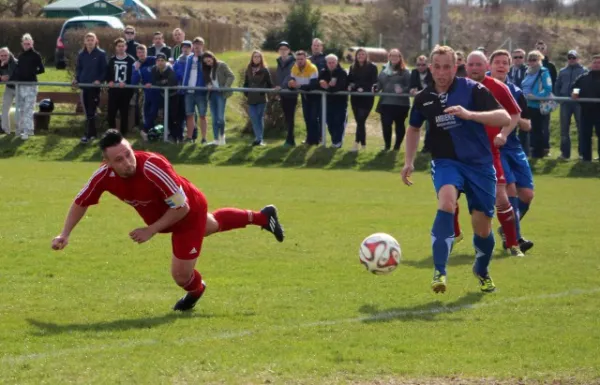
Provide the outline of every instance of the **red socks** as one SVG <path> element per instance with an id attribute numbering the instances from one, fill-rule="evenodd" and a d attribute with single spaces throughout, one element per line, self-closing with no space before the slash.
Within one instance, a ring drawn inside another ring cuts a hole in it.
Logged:
<path id="1" fill-rule="evenodd" d="M 203 292 L 205 287 L 202 283 L 202 277 L 198 271 L 194 270 L 193 274 L 188 283 L 183 286 L 183 289 L 195 296 L 200 296 Z"/>
<path id="2" fill-rule="evenodd" d="M 517 238 L 516 231 L 516 226 L 514 218 L 514 212 L 512 206 L 508 205 L 503 207 L 497 207 L 497 217 L 500 223 L 506 239 L 506 247 L 508 248 L 519 245 Z"/>
<path id="3" fill-rule="evenodd" d="M 459 236 L 461 233 L 461 231 L 459 221 L 459 206 L 457 201 L 455 212 L 454 215 L 454 234 L 455 238 Z"/>
<path id="4" fill-rule="evenodd" d="M 260 212 L 256 212 L 248 210 L 244 210 L 235 208 L 224 208 L 216 210 L 213 214 L 219 225 L 219 231 L 222 232 L 245 227 L 250 224 L 253 224 L 259 226 L 267 226 L 268 220 L 266 216 Z"/>

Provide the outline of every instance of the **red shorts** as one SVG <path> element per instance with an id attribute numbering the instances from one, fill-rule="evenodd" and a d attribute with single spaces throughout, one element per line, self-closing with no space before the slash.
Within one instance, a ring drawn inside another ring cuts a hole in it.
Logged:
<path id="1" fill-rule="evenodd" d="M 493 159 L 494 167 L 496 172 L 497 184 L 506 184 L 506 180 L 505 178 L 501 160 L 500 156 L 494 154 Z"/>
<path id="2" fill-rule="evenodd" d="M 183 260 L 190 260 L 198 258 L 201 251 L 206 228 L 208 206 L 203 194 L 195 198 L 196 201 L 192 203 L 192 209 L 188 215 L 193 215 L 188 219 L 189 222 L 184 230 L 180 230 L 172 232 L 172 250 L 175 258 Z"/>

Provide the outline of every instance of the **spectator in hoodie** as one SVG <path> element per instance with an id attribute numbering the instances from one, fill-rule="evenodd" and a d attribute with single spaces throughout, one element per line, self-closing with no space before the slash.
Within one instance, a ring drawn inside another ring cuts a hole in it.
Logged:
<path id="1" fill-rule="evenodd" d="M 405 135 L 405 122 L 409 112 L 410 106 L 410 101 L 408 96 L 381 96 L 377 109 L 381 116 L 381 121 L 385 145 L 384 149 L 387 151 L 391 149 L 392 127 L 395 123 L 395 129 L 396 139 L 393 147 L 395 151 L 399 150 Z M 391 49 L 388 56 L 389 60 L 380 73 L 376 84 L 375 91 L 386 93 L 394 93 L 398 95 L 408 94 L 410 87 L 410 74 L 403 59 L 401 52 L 397 49 Z"/>
<path id="2" fill-rule="evenodd" d="M 183 131 L 186 124 L 186 113 L 185 100 L 186 90 L 179 90 L 177 93 L 177 100 L 178 109 L 177 114 L 179 130 L 170 130 L 171 139 L 177 143 L 183 141 Z M 181 43 L 181 53 L 176 60 L 173 66 L 177 77 L 178 84 L 179 86 L 183 85 L 184 75 L 188 56 L 192 53 L 192 41 L 186 40 Z"/>
<path id="3" fill-rule="evenodd" d="M 235 76 L 229 67 L 225 62 L 219 61 L 211 51 L 205 51 L 202 57 L 202 72 L 206 86 L 209 89 L 208 98 L 211 111 L 214 140 L 213 145 L 226 145 L 225 134 L 225 112 L 227 99 L 232 95 L 232 91 L 220 91 L 220 88 L 230 88 L 235 80 Z"/>
<path id="4" fill-rule="evenodd" d="M 347 116 L 347 95 L 327 95 L 326 103 L 327 107 L 326 111 L 327 115 L 326 118 L 327 124 L 331 138 L 333 148 L 341 148 L 342 146 Z M 319 73 L 319 83 L 320 89 L 332 94 L 340 91 L 345 91 L 348 85 L 346 71 L 340 66 L 338 57 L 334 54 L 326 55 L 326 68 Z"/>
<path id="5" fill-rule="evenodd" d="M 570 126 L 572 117 L 574 115 L 579 138 L 581 135 L 581 107 L 579 103 L 564 102 L 560 106 L 561 143 L 560 146 L 561 154 L 558 159 L 570 159 L 571 151 Z M 564 68 L 560 70 L 554 89 L 554 95 L 561 97 L 570 97 L 572 93 L 574 83 L 580 76 L 587 72 L 586 68 L 579 63 L 578 55 L 576 50 L 569 50 L 567 57 L 568 63 Z M 582 156 L 581 145 L 581 140 L 579 140 L 579 156 Z"/>
<path id="6" fill-rule="evenodd" d="M 116 114 L 119 113 L 120 117 L 120 131 L 125 137 L 129 127 L 129 108 L 130 102 L 133 96 L 133 89 L 123 87 L 131 83 L 134 63 L 135 59 L 126 53 L 126 41 L 122 38 L 117 38 L 114 42 L 115 55 L 110 59 L 107 68 L 107 72 L 106 81 L 109 87 L 108 94 L 108 108 L 107 117 L 109 128 L 116 129 Z"/>
<path id="7" fill-rule="evenodd" d="M 184 31 L 180 28 L 175 28 L 172 33 L 172 37 L 175 44 L 172 48 L 171 56 L 169 58 L 170 61 L 173 62 L 177 60 L 180 56 L 182 51 L 182 44 L 185 39 L 185 35 Z"/>
<path id="8" fill-rule="evenodd" d="M 464 52 L 460 51 L 456 51 L 457 61 L 457 69 L 456 76 L 459 77 L 467 77 L 467 75 L 465 63 Z"/>
<path id="9" fill-rule="evenodd" d="M 544 57 L 541 65 L 548 69 L 553 87 L 556 83 L 557 77 L 557 71 L 556 67 L 554 63 L 550 62 L 548 54 L 548 48 L 544 41 L 539 40 L 536 44 L 536 49 L 540 51 Z M 550 124 L 550 114 L 542 116 L 543 120 L 543 128 L 544 150 L 544 156 L 550 155 L 550 130 L 549 132 Z"/>
<path id="10" fill-rule="evenodd" d="M 187 132 L 185 141 L 193 143 L 195 140 L 193 136 L 195 123 L 195 119 L 196 111 L 200 118 L 201 144 L 207 143 L 206 139 L 207 131 L 207 125 L 206 116 L 208 105 L 208 97 L 207 91 L 199 90 L 187 90 L 185 96 L 185 106 L 186 112 Z M 205 83 L 202 66 L 202 57 L 204 50 L 204 39 L 200 37 L 195 37 L 192 43 L 192 52 L 187 58 L 183 79 L 183 86 L 190 87 L 205 87 Z"/>
<path id="11" fill-rule="evenodd" d="M 581 140 L 582 161 L 592 161 L 592 137 L 594 129 L 598 140 L 598 155 L 600 158 L 600 110 L 596 103 L 583 103 L 581 107 L 581 116 L 582 120 L 580 142 Z M 600 98 L 600 55 L 594 55 L 591 67 L 589 72 L 580 76 L 575 82 L 572 96 L 574 99 L 585 98 Z"/>
<path id="12" fill-rule="evenodd" d="M 34 134 L 33 112 L 37 96 L 38 88 L 36 84 L 38 80 L 37 75 L 44 73 L 45 71 L 41 56 L 34 48 L 34 42 L 30 34 L 24 34 L 21 40 L 23 51 L 17 58 L 17 65 L 13 72 L 12 76 L 9 80 L 30 83 L 27 85 L 20 85 L 16 103 L 20 109 L 18 126 L 15 131 L 19 133 L 22 140 L 27 140 L 29 136 Z"/>
<path id="13" fill-rule="evenodd" d="M 130 25 L 127 25 L 124 30 L 124 35 L 126 42 L 126 53 L 132 57 L 137 60 L 138 59 L 137 54 L 137 48 L 140 43 L 135 40 L 136 34 L 136 28 Z"/>
<path id="14" fill-rule="evenodd" d="M 542 65 L 544 55 L 539 51 L 535 50 L 528 53 L 528 69 L 522 84 L 523 93 L 528 97 L 534 96 L 539 97 L 548 97 L 552 91 L 552 79 L 551 81 L 549 70 Z M 542 158 L 546 155 L 545 151 L 544 128 L 544 117 L 540 111 L 540 101 L 534 100 L 528 100 L 527 104 L 531 121 L 531 132 L 530 139 L 533 158 Z M 525 139 L 522 143 L 525 152 L 528 152 L 529 142 Z"/>
<path id="15" fill-rule="evenodd" d="M 318 68 L 308 59 L 305 51 L 301 50 L 295 53 L 296 60 L 287 79 L 287 87 L 291 90 L 313 91 L 319 87 L 318 76 Z M 320 144 L 321 128 L 319 124 L 318 114 L 320 110 L 320 106 L 321 100 L 320 95 L 315 95 L 302 93 L 301 96 L 303 114 L 306 126 L 307 136 L 305 143 L 308 146 Z"/>
<path id="16" fill-rule="evenodd" d="M 132 84 L 137 85 L 141 83 L 145 85 L 152 84 L 152 68 L 156 63 L 156 57 L 152 56 L 147 56 L 147 47 L 141 43 L 137 48 L 138 61 L 134 62 L 134 68 L 132 76 Z M 160 102 L 160 91 L 155 89 L 144 89 L 144 101 L 143 108 L 144 118 L 143 127 L 140 133 L 141 136 L 144 141 L 148 140 L 147 132 L 151 128 L 153 123 L 152 116 L 152 111 L 159 108 L 157 106 Z"/>
<path id="17" fill-rule="evenodd" d="M 76 67 L 76 76 L 72 84 L 76 87 L 80 84 L 90 84 L 99 85 L 105 81 L 107 72 L 107 59 L 105 51 L 99 48 L 97 36 L 92 32 L 88 32 L 84 38 L 84 48 L 79 52 Z M 85 134 L 81 139 L 81 143 L 85 144 L 96 138 L 97 133 L 96 128 L 96 121 L 97 111 L 100 100 L 101 87 L 87 87 L 83 86 L 81 93 L 82 104 L 86 117 L 86 129 Z"/>
<path id="18" fill-rule="evenodd" d="M 7 47 L 2 47 L 0 50 L 0 84 L 9 81 L 17 65 L 17 61 Z M 7 134 L 11 134 L 10 119 L 10 111 L 15 95 L 15 85 L 6 85 L 3 96 L 2 127 L 3 133 Z"/>
<path id="19" fill-rule="evenodd" d="M 171 48 L 164 43 L 164 37 L 161 31 L 156 31 L 153 36 L 153 44 L 147 51 L 148 56 L 155 56 L 159 53 L 164 53 L 168 58 L 171 57 Z"/>
<path id="20" fill-rule="evenodd" d="M 367 92 L 371 91 L 378 78 L 378 71 L 377 66 L 370 61 L 367 51 L 363 48 L 359 48 L 356 52 L 354 62 L 350 68 L 348 78 L 348 91 L 357 92 Z M 370 96 L 353 96 L 351 98 L 351 105 L 356 122 L 356 129 L 355 142 L 352 151 L 358 151 L 359 145 L 363 150 L 366 146 L 366 122 L 374 104 L 374 97 Z"/>
<path id="21" fill-rule="evenodd" d="M 296 62 L 296 58 L 292 52 L 288 43 L 283 41 L 278 45 L 277 49 L 279 56 L 277 59 L 276 84 L 275 89 L 288 89 L 288 83 L 292 68 Z M 287 136 L 284 145 L 286 147 L 293 147 L 296 145 L 294 131 L 295 119 L 295 115 L 297 104 L 298 94 L 281 94 L 280 97 L 281 106 L 283 111 L 287 132 Z"/>
<path id="22" fill-rule="evenodd" d="M 178 109 L 177 86 L 178 83 L 176 73 L 170 64 L 168 64 L 168 58 L 163 52 L 156 55 L 156 64 L 151 71 L 152 81 L 151 85 L 159 87 L 173 87 L 168 92 L 169 102 L 168 127 L 165 128 L 169 131 L 167 132 L 173 131 L 173 137 L 181 137 L 181 125 L 178 126 L 179 120 L 177 116 Z M 152 115 L 151 118 L 153 125 L 160 108 L 164 108 L 164 102 L 165 92 L 162 90 L 158 90 L 160 97 L 159 102 L 155 110 L 151 111 Z M 150 86 L 148 83 L 146 86 Z"/>
<path id="23" fill-rule="evenodd" d="M 520 88 L 523 80 L 525 76 L 527 69 L 527 65 L 524 64 L 526 52 L 521 48 L 513 50 L 512 54 L 512 58 L 513 64 L 508 74 L 509 81 L 515 85 Z"/>
<path id="24" fill-rule="evenodd" d="M 252 54 L 245 73 L 244 88 L 273 88 L 270 73 L 262 52 L 255 50 Z M 265 93 L 253 92 L 247 92 L 246 94 L 248 105 L 248 110 L 255 137 L 255 141 L 251 144 L 254 146 L 264 146 L 263 138 L 264 136 L 264 120 L 265 110 L 267 103 L 267 98 Z"/>

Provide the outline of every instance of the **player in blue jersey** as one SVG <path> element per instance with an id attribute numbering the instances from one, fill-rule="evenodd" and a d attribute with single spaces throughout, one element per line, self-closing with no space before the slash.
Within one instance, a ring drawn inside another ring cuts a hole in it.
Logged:
<path id="1" fill-rule="evenodd" d="M 476 256 L 473 271 L 479 281 L 482 292 L 494 292 L 495 286 L 488 269 L 495 244 L 492 227 L 496 196 L 496 177 L 490 143 L 484 125 L 503 127 L 510 124 L 510 116 L 483 85 L 469 79 L 456 77 L 457 65 L 456 53 L 451 47 L 437 46 L 431 53 L 430 66 L 434 84 L 426 88 L 415 97 L 410 116 L 410 125 L 406 137 L 405 165 L 402 171 L 402 181 L 410 187 L 411 183 L 410 177 L 414 169 L 414 161 L 420 137 L 420 128 L 426 120 L 430 125 L 431 172 L 438 199 L 438 208 L 431 232 L 433 255 L 435 270 L 431 287 L 436 294 L 447 290 L 446 266 L 454 239 L 453 219 L 459 192 L 465 193 L 472 218 Z"/>
<path id="2" fill-rule="evenodd" d="M 515 221 L 517 232 L 517 237 L 521 251 L 525 252 L 533 247 L 533 243 L 521 236 L 520 221 L 528 210 L 534 196 L 534 187 L 531 169 L 526 155 L 519 140 L 515 129 L 508 137 L 506 143 L 501 149 L 501 159 L 506 179 L 508 196 L 515 213 Z M 491 67 L 491 77 L 506 83 L 515 99 L 520 105 L 522 112 L 518 127 L 522 131 L 531 131 L 531 124 L 527 111 L 527 101 L 521 89 L 509 81 L 507 75 L 510 70 L 511 58 L 509 51 L 499 50 L 493 53 L 490 59 Z M 504 234 L 498 229 L 504 239 Z"/>

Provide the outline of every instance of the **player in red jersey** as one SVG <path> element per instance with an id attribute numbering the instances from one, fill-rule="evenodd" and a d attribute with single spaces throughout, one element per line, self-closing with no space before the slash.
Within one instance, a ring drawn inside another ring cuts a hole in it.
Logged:
<path id="1" fill-rule="evenodd" d="M 506 236 L 506 245 L 512 256 L 525 256 L 520 249 L 517 234 L 514 212 L 509 200 L 506 187 L 506 182 L 501 161 L 499 148 L 505 144 L 509 135 L 516 127 L 520 119 L 521 110 L 509 89 L 504 83 L 486 75 L 488 68 L 488 59 L 481 51 L 474 51 L 467 57 L 467 76 L 472 79 L 483 84 L 491 93 L 511 117 L 511 124 L 505 128 L 486 126 L 486 130 L 491 145 L 497 179 L 496 198 L 496 205 L 497 217 Z M 459 209 L 457 204 L 455 215 L 455 237 L 462 238 L 458 218 Z"/>
<path id="2" fill-rule="evenodd" d="M 130 239 L 138 243 L 143 243 L 149 240 L 157 233 L 171 233 L 173 254 L 171 266 L 172 276 L 176 283 L 188 293 L 174 305 L 174 310 L 184 311 L 192 309 L 204 293 L 206 286 L 195 266 L 201 250 L 204 237 L 216 233 L 253 225 L 259 226 L 272 233 L 279 242 L 284 241 L 284 231 L 279 221 L 276 208 L 272 205 L 264 207 L 260 212 L 230 208 L 219 209 L 212 213 L 207 212 L 207 201 L 202 192 L 185 178 L 177 174 L 168 160 L 159 154 L 133 150 L 129 142 L 116 130 L 111 129 L 105 133 L 99 144 L 104 156 L 105 162 L 92 176 L 76 197 L 69 211 L 62 232 L 52 240 L 52 249 L 61 250 L 67 246 L 71 232 L 86 213 L 88 207 L 97 204 L 103 192 L 109 192 L 135 209 L 147 225 L 129 232 Z"/>

